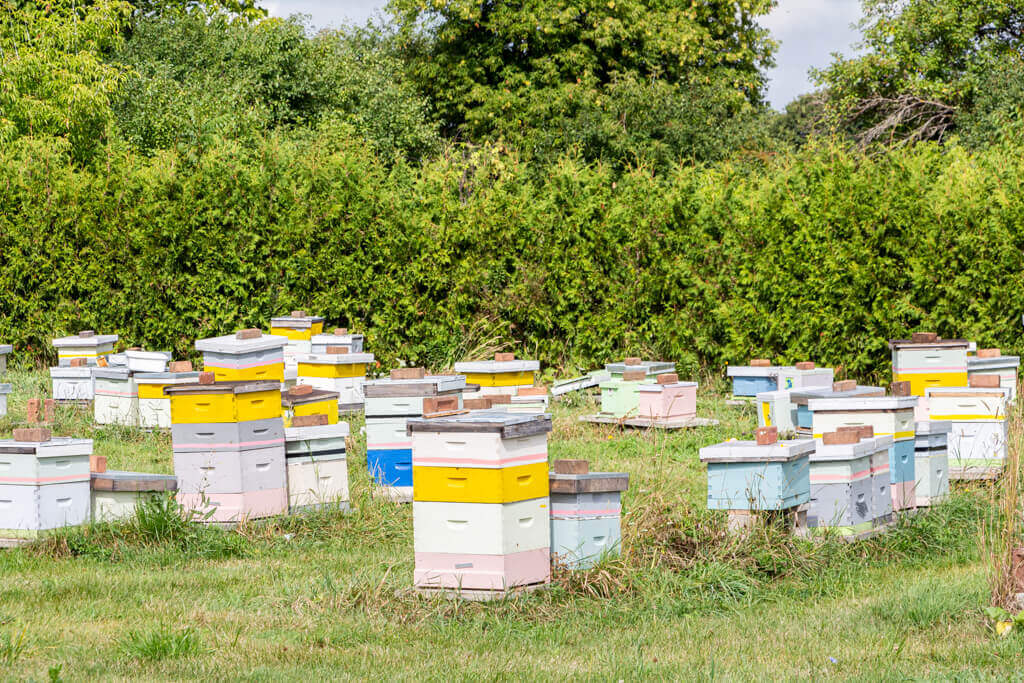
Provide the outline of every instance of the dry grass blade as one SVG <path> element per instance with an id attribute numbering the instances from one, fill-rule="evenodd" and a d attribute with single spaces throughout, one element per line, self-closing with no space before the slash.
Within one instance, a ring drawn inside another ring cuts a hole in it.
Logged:
<path id="1" fill-rule="evenodd" d="M 1024 451 L 1024 403 L 1020 400 L 1008 410 L 1007 449 L 1006 459 L 1001 478 L 992 489 L 993 501 L 991 518 L 985 528 L 983 542 L 990 564 L 989 579 L 992 605 L 1016 611 L 1021 608 L 1017 595 L 1020 589 L 1017 585 L 1013 573 L 1013 550 L 1024 545 L 1021 535 L 1021 501 L 1022 455 Z"/>

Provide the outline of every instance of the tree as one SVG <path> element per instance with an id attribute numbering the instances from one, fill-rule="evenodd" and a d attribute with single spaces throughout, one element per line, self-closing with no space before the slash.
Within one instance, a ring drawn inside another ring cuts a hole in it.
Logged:
<path id="1" fill-rule="evenodd" d="M 531 155 L 543 156 L 570 145 L 580 146 L 586 158 L 630 157 L 634 154 L 658 156 L 684 154 L 707 158 L 722 153 L 724 128 L 761 108 L 764 85 L 763 69 L 771 64 L 774 44 L 755 20 L 773 6 L 774 0 L 618 0 L 446 0 L 391 0 L 389 8 L 397 23 L 400 44 L 416 82 L 434 106 L 447 136 L 472 141 L 505 141 Z"/>
<path id="2" fill-rule="evenodd" d="M 972 109 L 987 74 L 1002 63 L 1021 60 L 1024 35 L 1024 4 L 1009 0 L 863 0 L 864 14 L 861 24 L 866 54 L 852 59 L 837 55 L 832 65 L 816 74 L 817 81 L 829 90 L 829 111 L 839 122 L 853 124 L 860 143 L 941 140 L 954 130 L 959 113 Z"/>

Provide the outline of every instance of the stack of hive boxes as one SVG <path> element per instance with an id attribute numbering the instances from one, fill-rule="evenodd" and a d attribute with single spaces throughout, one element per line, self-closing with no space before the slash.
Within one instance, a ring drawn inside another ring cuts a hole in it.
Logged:
<path id="1" fill-rule="evenodd" d="M 650 420 L 676 420 L 696 417 L 696 394 L 699 385 L 695 382 L 680 382 L 677 373 L 658 374 L 654 384 L 642 384 L 637 387 L 639 404 L 638 409 L 639 417 Z"/>
<path id="2" fill-rule="evenodd" d="M 552 429 L 549 415 L 516 415 L 505 412 L 475 411 L 467 414 L 429 419 L 410 419 L 407 426 L 413 442 L 415 585 L 422 589 L 456 589 L 488 592 L 492 596 L 515 587 L 546 583 L 550 577 L 550 536 L 549 485 L 547 466 L 547 435 Z"/>
<path id="3" fill-rule="evenodd" d="M 917 332 L 908 340 L 890 340 L 889 344 L 892 354 L 893 382 L 909 382 L 909 395 L 917 397 L 916 420 L 927 421 L 929 409 L 926 393 L 927 388 L 954 387 L 965 387 L 968 383 L 967 353 L 971 343 L 965 340 L 940 340 L 937 334 L 929 332 Z"/>
<path id="4" fill-rule="evenodd" d="M 230 335 L 200 340 L 195 343 L 195 348 L 203 353 L 204 371 L 214 373 L 217 382 L 255 380 L 284 382 L 284 346 L 289 342 L 285 336 L 264 335 L 259 329 L 245 329 Z"/>
<path id="5" fill-rule="evenodd" d="M 850 539 L 868 537 L 890 522 L 892 515 L 892 497 L 890 492 L 889 453 L 893 440 L 891 436 L 875 437 L 871 426 L 841 427 L 835 432 L 825 432 L 810 457 L 810 501 L 807 520 L 809 529 L 828 530 Z"/>
<path id="6" fill-rule="evenodd" d="M 326 415 L 327 424 L 337 424 L 339 412 L 339 394 L 335 392 L 316 389 L 308 385 L 299 385 L 281 393 L 282 413 L 285 428 L 292 426 L 292 420 L 296 417 L 319 415 Z"/>
<path id="7" fill-rule="evenodd" d="M 347 438 L 349 434 L 349 426 L 347 422 L 328 423 L 327 415 L 317 414 L 295 417 L 285 432 L 289 511 L 294 512 L 331 506 L 347 510 L 349 506 L 349 491 L 347 465 Z"/>
<path id="8" fill-rule="evenodd" d="M 411 502 L 413 493 L 413 463 L 412 438 L 407 432 L 407 420 L 428 414 L 457 411 L 463 408 L 462 395 L 466 388 L 466 377 L 457 375 L 428 376 L 423 368 L 402 368 L 391 371 L 390 378 L 366 382 L 364 386 L 366 423 L 367 465 L 376 485 L 389 497 L 399 501 Z"/>
<path id="9" fill-rule="evenodd" d="M 130 348 L 124 355 L 126 366 L 108 365 L 101 360 L 103 366 L 92 368 L 92 377 L 94 389 L 94 421 L 100 425 L 114 424 L 128 426 L 138 426 L 139 419 L 138 373 L 164 373 L 172 355 L 168 352 L 149 352 Z"/>
<path id="10" fill-rule="evenodd" d="M 584 460 L 555 460 L 549 476 L 551 507 L 551 549 L 555 560 L 572 569 L 588 569 L 606 556 L 619 554 L 621 543 L 621 495 L 628 487 L 629 475 L 625 473 L 593 473 L 589 471 L 589 463 Z"/>
<path id="11" fill-rule="evenodd" d="M 875 436 L 891 436 L 893 441 L 890 451 L 889 467 L 892 508 L 897 511 L 915 507 L 915 428 L 914 413 L 917 403 L 917 396 L 872 396 L 871 397 L 827 398 L 811 399 L 807 405 L 812 414 L 813 434 L 815 439 L 821 439 L 825 432 L 834 432 L 843 427 L 860 426 L 871 426 Z"/>
<path id="12" fill-rule="evenodd" d="M 342 347 L 346 349 L 347 353 L 354 354 L 362 353 L 364 349 L 364 336 L 360 334 L 351 333 L 345 328 L 335 328 L 331 334 L 317 334 L 312 337 L 311 349 L 310 352 L 314 354 L 319 354 L 328 353 L 327 347 Z"/>
<path id="13" fill-rule="evenodd" d="M 86 523 L 90 516 L 90 459 L 93 449 L 93 441 L 86 439 L 52 438 L 49 430 L 43 428 L 15 429 L 13 440 L 0 440 L 0 544 L 7 545 L 34 538 L 49 530 Z"/>
<path id="14" fill-rule="evenodd" d="M 1009 390 L 1009 402 L 1015 401 L 1017 388 L 1017 376 L 1020 360 L 1018 356 L 1003 355 L 998 347 L 990 349 L 979 349 L 974 356 L 968 356 L 967 363 L 969 381 L 972 377 L 987 375 L 995 375 L 999 377 L 1001 386 Z"/>
<path id="15" fill-rule="evenodd" d="M 1000 385 L 1000 378 L 996 375 L 977 375 L 970 379 L 971 387 L 930 387 L 926 389 L 930 421 L 951 423 L 948 446 L 949 454 L 949 466 L 955 478 L 970 478 L 997 471 L 1004 465 L 1007 451 L 1008 408 L 1010 389 Z"/>
<path id="16" fill-rule="evenodd" d="M 0 417 L 6 416 L 7 412 L 8 395 L 10 394 L 12 387 L 10 383 L 0 383 Z M 12 352 L 13 348 L 11 345 L 0 344 L 0 378 L 3 378 L 6 373 L 7 365 L 7 356 Z"/>
<path id="17" fill-rule="evenodd" d="M 930 420 L 916 423 L 915 450 L 916 503 L 918 507 L 926 507 L 945 500 L 949 494 L 949 469 L 948 446 L 949 436 L 952 429 L 952 423 L 944 421 Z"/>
<path id="18" fill-rule="evenodd" d="M 307 354 L 312 352 L 312 338 L 317 335 L 322 335 L 324 324 L 324 318 L 319 316 L 308 316 L 304 310 L 292 311 L 288 317 L 275 317 L 271 319 L 270 335 L 284 337 L 288 340 L 283 350 L 285 367 L 285 382 L 293 382 L 297 377 L 297 359 L 300 354 Z"/>
<path id="19" fill-rule="evenodd" d="M 539 369 L 539 361 L 531 360 L 516 360 L 513 353 L 496 353 L 494 360 L 455 363 L 454 369 L 456 373 L 465 375 L 467 384 L 480 387 L 475 394 L 467 394 L 466 398 L 475 398 L 494 395 L 516 396 L 520 389 L 533 387 L 535 382 L 535 374 Z"/>
<path id="20" fill-rule="evenodd" d="M 74 336 L 53 339 L 53 344 L 58 350 L 58 366 L 50 369 L 53 398 L 60 402 L 80 402 L 94 400 L 93 380 L 90 368 L 97 365 L 100 359 L 105 360 L 112 353 L 114 344 L 118 339 L 118 335 L 96 335 L 92 330 L 85 330 Z"/>
<path id="21" fill-rule="evenodd" d="M 149 498 L 173 492 L 177 489 L 177 479 L 172 475 L 166 475 L 118 471 L 106 471 L 105 462 L 100 471 L 92 471 L 91 476 L 91 517 L 94 522 L 112 522 L 133 517 L 139 504 Z"/>
<path id="22" fill-rule="evenodd" d="M 198 381 L 200 373 L 193 371 L 191 362 L 187 361 L 170 362 L 168 372 L 140 372 L 133 377 L 137 387 L 138 405 L 138 425 L 145 429 L 171 429 L 171 400 L 165 392 L 166 387 L 184 384 L 192 384 Z"/>
<path id="23" fill-rule="evenodd" d="M 202 373 L 200 383 L 169 386 L 164 390 L 171 398 L 172 442 L 175 474 L 178 482 L 178 500 L 184 508 L 198 512 L 200 520 L 218 523 L 236 523 L 248 518 L 257 518 L 286 513 L 288 509 L 288 495 L 280 385 L 280 380 L 213 382 L 212 373 Z"/>
<path id="24" fill-rule="evenodd" d="M 779 441 L 777 427 L 763 427 L 757 429 L 755 441 L 732 440 L 700 449 L 700 460 L 707 465 L 708 479 L 708 508 L 728 511 L 730 529 L 737 530 L 749 527 L 758 512 L 780 512 L 790 517 L 798 528 L 806 524 L 806 509 L 810 498 L 809 457 L 815 450 L 814 439 L 803 439 Z"/>
<path id="25" fill-rule="evenodd" d="M 374 354 L 362 353 L 349 353 L 346 347 L 327 346 L 325 353 L 300 354 L 298 358 L 297 384 L 311 386 L 320 390 L 339 393 L 339 411 L 348 412 L 361 409 L 364 403 L 363 386 L 366 380 L 367 366 L 374 362 Z"/>

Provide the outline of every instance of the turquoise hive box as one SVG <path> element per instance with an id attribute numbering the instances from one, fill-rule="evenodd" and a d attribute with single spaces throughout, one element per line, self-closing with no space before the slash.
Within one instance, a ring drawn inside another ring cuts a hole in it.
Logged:
<path id="1" fill-rule="evenodd" d="M 810 498 L 809 457 L 815 450 L 815 441 L 811 439 L 798 439 L 759 445 L 754 441 L 742 441 L 734 440 L 700 449 L 700 460 L 708 466 L 708 509 L 762 511 L 783 510 L 808 503 Z"/>

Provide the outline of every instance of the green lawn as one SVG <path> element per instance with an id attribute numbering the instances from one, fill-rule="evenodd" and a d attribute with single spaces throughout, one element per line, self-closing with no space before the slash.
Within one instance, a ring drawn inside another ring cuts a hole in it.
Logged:
<path id="1" fill-rule="evenodd" d="M 668 435 L 579 425 L 575 417 L 594 407 L 581 397 L 555 408 L 556 428 L 551 439 L 551 457 L 586 457 L 595 470 L 628 471 L 633 479 L 625 501 L 624 556 L 588 573 L 558 574 L 550 591 L 488 605 L 411 596 L 412 556 L 411 510 L 369 498 L 363 445 L 358 439 L 349 458 L 354 514 L 323 513 L 245 527 L 236 532 L 140 522 L 68 532 L 36 546 L 0 553 L 0 678 L 285 679 L 341 678 L 470 679 L 512 678 L 626 680 L 641 678 L 727 679 L 1004 677 L 1021 671 L 1024 637 L 994 637 L 979 610 L 988 603 L 987 572 L 981 548 L 981 523 L 991 510 L 991 494 L 984 487 L 957 491 L 950 502 L 909 519 L 885 537 L 853 545 L 797 541 L 770 527 L 742 539 L 725 534 L 723 516 L 703 510 L 705 477 L 697 458 L 698 447 L 752 431 L 755 417 L 711 394 L 702 397 L 700 413 L 721 419 L 720 427 Z M 118 429 L 92 429 L 87 416 L 61 411 L 58 433 L 92 437 L 111 468 L 171 472 L 169 437 Z M 29 396 L 47 394 L 46 374 L 10 372 L 16 390 L 0 433 L 7 435 Z"/>

